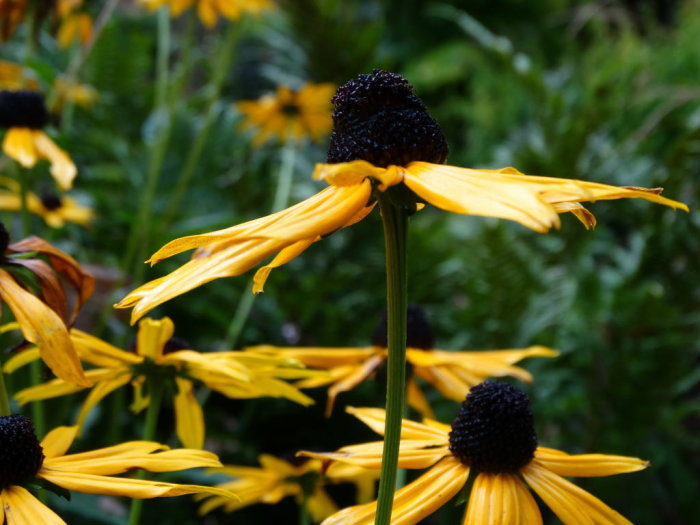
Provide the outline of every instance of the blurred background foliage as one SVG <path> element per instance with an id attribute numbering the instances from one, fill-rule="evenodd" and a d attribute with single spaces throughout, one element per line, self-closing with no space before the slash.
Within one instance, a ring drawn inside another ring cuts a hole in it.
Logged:
<path id="1" fill-rule="evenodd" d="M 240 119 L 232 101 L 255 98 L 281 84 L 297 87 L 307 81 L 341 83 L 373 68 L 391 69 L 407 77 L 444 129 L 450 145 L 450 165 L 496 168 L 511 165 L 526 173 L 585 179 L 621 185 L 665 187 L 665 194 L 696 208 L 700 191 L 700 6 L 697 0 L 671 1 L 475 0 L 470 2 L 413 0 L 281 0 L 278 12 L 242 22 L 234 57 L 210 110 L 217 55 L 231 24 L 222 22 L 215 31 L 205 31 L 191 13 L 172 21 L 171 88 L 181 81 L 182 93 L 169 101 L 173 125 L 152 211 L 155 226 L 147 247 L 148 254 L 172 238 L 235 224 L 267 213 L 272 203 L 281 149 L 273 143 L 256 149 L 238 127 Z M 694 523 L 700 489 L 700 218 L 643 202 L 624 201 L 591 205 L 599 220 L 596 230 L 586 231 L 571 217 L 563 217 L 562 229 L 544 237 L 513 223 L 452 215 L 428 207 L 412 218 L 410 233 L 409 300 L 424 307 L 433 323 L 439 349 L 494 349 L 544 344 L 561 350 L 559 359 L 526 361 L 536 380 L 529 388 L 541 443 L 572 452 L 618 453 L 650 459 L 653 466 L 640 474 L 579 482 L 636 523 Z M 74 108 L 59 124 L 62 143 L 80 166 L 77 193 L 97 210 L 98 218 L 88 231 L 71 224 L 59 233 L 42 232 L 80 260 L 93 264 L 103 288 L 81 322 L 115 341 L 133 337 L 124 312 L 109 312 L 109 305 L 140 281 L 113 290 L 142 187 L 150 149 L 158 138 L 161 114 L 153 113 L 156 17 L 123 1 L 94 48 L 80 78 L 98 90 L 99 102 L 91 109 Z M 366 346 L 384 307 L 383 246 L 377 214 L 326 240 L 272 275 L 238 338 L 237 347 L 256 344 L 343 346 Z M 275 400 L 231 401 L 213 395 L 207 401 L 208 445 L 228 463 L 253 464 L 258 453 L 290 454 L 299 448 L 328 450 L 374 436 L 342 412 L 344 405 L 382 405 L 382 373 L 376 379 L 341 397 L 331 422 L 323 419 L 324 391 L 312 391 L 319 405 L 308 409 Z M 151 315 L 173 317 L 177 332 L 199 350 L 220 349 L 242 295 L 250 292 L 249 276 L 216 281 L 169 302 Z M 170 191 L 209 111 L 214 119 L 190 188 L 172 216 L 167 218 Z M 296 513 L 292 500 L 274 508 L 258 505 L 229 516 L 214 512 L 204 523 L 288 523 Z M 314 163 L 324 161 L 326 144 L 306 143 L 296 159 L 292 201 L 304 198 L 322 186 L 309 179 Z M 69 56 L 44 37 L 29 65 L 46 84 L 67 65 Z M 182 498 L 166 507 L 146 504 L 144 519 L 156 523 L 171 512 L 181 523 L 198 521 L 192 504 Z M 93 419 L 93 430 L 106 421 L 129 439 L 137 435 L 138 423 L 111 415 L 106 403 Z M 450 422 L 458 406 L 433 394 L 430 398 L 440 419 Z M 114 522 L 75 502 L 66 509 L 89 523 Z M 463 508 L 448 506 L 425 523 L 456 523 Z M 185 261 L 184 256 L 149 269 L 144 278 L 158 277 Z M 66 424 L 67 401 L 58 400 L 54 424 Z M 22 51 L 11 43 L 3 45 L 3 58 L 16 59 Z M 169 437 L 173 416 L 161 417 L 162 440 Z M 339 491 L 340 502 L 350 502 L 350 493 Z"/>

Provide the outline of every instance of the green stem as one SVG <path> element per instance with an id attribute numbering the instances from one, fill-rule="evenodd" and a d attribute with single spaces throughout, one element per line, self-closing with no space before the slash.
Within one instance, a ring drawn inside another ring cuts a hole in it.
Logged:
<path id="1" fill-rule="evenodd" d="M 217 115 L 218 102 L 225 78 L 233 58 L 235 46 L 238 40 L 240 23 L 230 24 L 224 41 L 221 46 L 214 65 L 214 73 L 210 88 L 209 105 L 202 125 L 197 133 L 193 144 L 189 151 L 182 170 L 176 183 L 162 222 L 164 229 L 171 222 L 179 207 L 188 189 L 200 160 L 201 155 Z"/>
<path id="2" fill-rule="evenodd" d="M 378 495 L 378 502 L 375 525 L 390 525 L 393 500 L 396 483 L 401 424 L 405 404 L 406 348 L 407 282 L 407 241 L 408 215 L 406 210 L 392 204 L 388 195 L 382 192 L 376 192 L 381 213 L 385 239 L 385 250 L 386 254 L 388 341 L 386 414 L 384 443 Z"/>
<path id="3" fill-rule="evenodd" d="M 150 385 L 151 389 L 149 403 L 147 410 L 143 435 L 143 441 L 154 441 L 156 436 L 157 422 L 163 395 L 164 386 L 161 380 L 151 380 Z M 139 525 L 144 499 L 132 499 L 128 525 Z M 141 470 L 137 473 L 136 478 L 141 480 L 146 479 L 147 473 L 145 470 Z"/>
<path id="4" fill-rule="evenodd" d="M 164 159 L 172 128 L 172 117 L 168 102 L 167 92 L 169 79 L 168 64 L 170 45 L 170 27 L 169 10 L 165 6 L 158 11 L 158 46 L 156 92 L 154 114 L 157 124 L 155 142 L 152 146 L 145 186 L 137 215 L 137 219 L 133 222 L 126 248 L 122 267 L 127 271 L 133 268 L 132 274 L 136 282 L 140 281 L 145 270 L 142 262 L 148 243 L 153 202 L 155 195 L 159 176 Z"/>
<path id="5" fill-rule="evenodd" d="M 11 415 L 9 398 L 7 392 L 7 390 L 4 377 L 4 373 L 2 369 L 2 363 L 0 363 L 0 416 L 6 416 Z"/>
<path id="6" fill-rule="evenodd" d="M 297 143 L 293 141 L 289 141 L 285 146 L 282 152 L 282 156 L 277 181 L 277 186 L 272 208 L 273 213 L 286 207 L 291 191 L 297 148 Z M 255 299 L 255 295 L 244 291 L 222 344 L 223 349 L 234 349 L 238 339 L 252 308 Z"/>
<path id="7" fill-rule="evenodd" d="M 298 521 L 299 525 L 310 525 L 310 516 L 308 508 L 308 503 L 309 495 L 304 492 L 303 498 L 299 506 L 299 519 Z"/>

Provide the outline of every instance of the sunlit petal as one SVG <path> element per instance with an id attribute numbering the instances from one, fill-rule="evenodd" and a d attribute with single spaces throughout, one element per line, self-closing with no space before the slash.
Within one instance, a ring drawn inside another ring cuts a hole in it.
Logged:
<path id="1" fill-rule="evenodd" d="M 202 408 L 194 395 L 192 382 L 178 377 L 176 380 L 178 391 L 174 398 L 174 402 L 176 422 L 176 432 L 180 441 L 185 447 L 195 449 L 202 449 L 204 444 L 205 428 L 204 417 Z"/>
<path id="2" fill-rule="evenodd" d="M 0 512 L 4 511 L 4 516 L 7 521 L 7 525 L 65 525 L 65 522 L 56 514 L 37 499 L 27 490 L 19 486 L 10 486 L 2 490 L 2 508 Z"/>
<path id="3" fill-rule="evenodd" d="M 570 455 L 557 450 L 541 447 L 537 448 L 535 455 L 539 463 L 556 474 L 568 477 L 586 477 L 605 476 L 640 471 L 649 466 L 649 462 L 638 458 L 614 455 L 594 454 Z"/>

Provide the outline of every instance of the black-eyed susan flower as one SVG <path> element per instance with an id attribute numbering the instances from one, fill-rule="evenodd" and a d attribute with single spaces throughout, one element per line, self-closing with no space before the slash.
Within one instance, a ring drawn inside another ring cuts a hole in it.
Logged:
<path id="1" fill-rule="evenodd" d="M 290 261 L 323 237 L 363 219 L 374 207 L 373 192 L 386 192 L 397 202 L 413 211 L 428 203 L 451 212 L 513 220 L 541 233 L 560 225 L 559 213 L 572 212 L 589 228 L 596 223 L 593 216 L 579 202 L 626 198 L 641 198 L 687 211 L 687 205 L 659 196 L 659 190 L 613 186 L 585 181 L 525 175 L 512 168 L 497 170 L 469 169 L 443 165 L 447 155 L 447 144 L 440 128 L 405 79 L 393 73 L 376 71 L 351 81 L 340 87 L 332 100 L 335 105 L 334 126 L 327 163 L 316 166 L 314 177 L 326 181 L 329 186 L 308 199 L 277 213 L 222 230 L 176 239 L 162 247 L 147 261 L 152 264 L 187 250 L 196 249 L 191 260 L 170 274 L 145 284 L 130 293 L 115 306 L 119 308 L 133 307 L 132 322 L 161 303 L 214 279 L 242 274 L 269 257 L 275 257 L 255 273 L 253 291 L 260 293 L 271 270 Z"/>
<path id="2" fill-rule="evenodd" d="M 48 123 L 49 118 L 44 102 L 44 98 L 41 93 L 29 90 L 20 90 L 16 91 L 0 90 L 0 128 L 7 128 L 2 146 L 5 153 L 26 168 L 32 168 L 41 158 L 50 161 L 50 171 L 59 186 L 65 190 L 70 189 L 77 172 L 77 168 L 67 153 L 58 147 L 42 130 Z"/>
<path id="3" fill-rule="evenodd" d="M 194 6 L 196 6 L 198 16 L 203 24 L 209 28 L 213 28 L 216 24 L 220 16 L 232 20 L 237 20 L 243 15 L 248 13 L 254 15 L 274 7 L 274 2 L 271 0 L 138 0 L 140 4 L 152 10 L 156 9 L 163 6 L 168 6 L 173 17 L 179 16 L 186 10 Z"/>
<path id="4" fill-rule="evenodd" d="M 65 195 L 61 196 L 47 192 L 41 196 L 29 191 L 26 196 L 26 204 L 29 211 L 41 217 L 51 228 L 62 228 L 66 222 L 71 222 L 88 227 L 94 216 L 93 210 L 81 204 L 71 196 Z M 19 184 L 15 180 L 0 176 L 0 210 L 15 211 L 20 211 L 22 207 L 21 197 Z"/>
<path id="5" fill-rule="evenodd" d="M 36 355 L 43 360 L 56 376 L 69 383 L 85 387 L 90 385 L 84 374 L 67 327 L 73 322 L 80 308 L 91 295 L 94 287 L 94 279 L 70 256 L 38 237 L 30 237 L 13 244 L 9 243 L 9 234 L 0 222 L 0 301 L 9 307 L 18 323 L 24 338 L 37 346 Z M 68 295 L 70 289 L 74 296 L 73 307 L 69 308 Z M 27 270 L 33 276 L 34 282 L 30 283 L 25 279 Z M 38 296 L 29 291 L 33 286 L 39 290 Z"/>
<path id="6" fill-rule="evenodd" d="M 407 384 L 407 403 L 425 417 L 434 418 L 431 408 L 416 379 L 421 379 L 431 384 L 446 398 L 461 402 L 471 387 L 490 377 L 511 376 L 530 383 L 533 377 L 527 370 L 512 365 L 528 357 L 554 357 L 559 354 L 550 348 L 539 346 L 517 349 L 482 351 L 448 351 L 436 349 L 431 327 L 423 310 L 415 305 L 409 305 L 407 316 L 407 345 L 406 360 L 411 367 L 412 373 Z M 329 385 L 326 416 L 330 417 L 336 397 L 341 393 L 351 390 L 371 376 L 387 360 L 387 330 L 385 317 L 379 325 L 373 337 L 372 346 L 356 348 L 309 348 L 275 347 L 268 345 L 255 346 L 248 349 L 253 352 L 297 360 L 308 367 L 328 370 L 328 375 L 302 379 L 295 384 L 298 388 L 311 388 Z"/>
<path id="7" fill-rule="evenodd" d="M 236 479 L 216 485 L 219 488 L 228 490 L 239 496 L 240 502 L 214 495 L 204 494 L 197 498 L 205 500 L 200 507 L 199 512 L 202 516 L 220 507 L 227 512 L 232 512 L 247 506 L 260 503 L 275 505 L 287 496 L 293 496 L 299 505 L 305 505 L 314 521 L 318 522 L 336 512 L 338 508 L 324 487 L 329 484 L 352 483 L 356 486 L 358 502 L 369 502 L 374 496 L 374 491 L 378 473 L 373 471 L 350 465 L 344 465 L 325 476 L 321 474 L 322 464 L 321 460 L 304 458 L 293 462 L 267 454 L 263 454 L 258 457 L 259 467 L 224 465 L 226 466 L 208 471 L 226 475 Z"/>
<path id="8" fill-rule="evenodd" d="M 330 100 L 336 87 L 332 84 L 324 83 L 322 84 L 304 84 L 297 91 L 284 86 L 278 86 L 275 94 L 267 94 L 257 100 L 236 102 L 236 107 L 244 116 L 242 123 L 242 130 L 256 130 L 252 143 L 258 146 L 273 137 L 283 143 L 291 141 L 300 141 L 306 138 L 318 141 L 331 132 L 333 124 L 331 117 L 332 110 Z"/>
<path id="9" fill-rule="evenodd" d="M 75 454 L 66 454 L 76 437 L 77 427 L 59 427 L 53 430 L 39 443 L 30 420 L 22 415 L 0 416 L 0 523 L 5 521 L 11 525 L 65 524 L 60 517 L 31 494 L 24 486 L 31 483 L 40 485 L 45 481 L 69 491 L 144 499 L 192 494 L 209 494 L 229 500 L 236 500 L 236 495 L 220 488 L 127 478 L 114 476 L 135 469 L 141 469 L 153 472 L 170 472 L 199 467 L 214 467 L 222 465 L 215 455 L 201 450 L 173 449 L 159 443 L 146 441 L 127 442 L 113 446 Z"/>
<path id="10" fill-rule="evenodd" d="M 462 489 L 471 477 L 473 482 L 464 520 L 464 525 L 528 525 L 542 523 L 542 517 L 528 485 L 565 524 L 596 523 L 630 523 L 624 517 L 601 501 L 564 478 L 602 476 L 639 471 L 647 467 L 649 462 L 637 458 L 598 454 L 571 455 L 555 449 L 538 446 L 528 399 L 522 391 L 508 384 L 489 381 L 473 387 L 451 426 L 430 420 L 421 423 L 403 420 L 398 467 L 409 469 L 431 468 L 419 478 L 395 492 L 391 524 L 408 525 L 417 523 L 445 504 Z M 333 453 L 301 453 L 306 456 L 377 470 L 381 462 L 383 442 L 374 442 L 344 447 Z M 322 525 L 369 525 L 373 523 L 378 503 L 374 502 L 344 509 L 325 520 Z M 365 408 L 348 410 L 380 435 L 384 433 L 384 409 Z"/>
<path id="11" fill-rule="evenodd" d="M 149 391 L 153 381 L 166 381 L 173 394 L 177 436 L 184 445 L 191 448 L 202 448 L 204 440 L 205 428 L 203 411 L 194 394 L 194 383 L 200 383 L 230 398 L 280 397 L 306 405 L 314 401 L 280 378 L 299 378 L 309 373 L 288 360 L 235 352 L 222 352 L 202 353 L 187 349 L 187 344 L 173 337 L 174 325 L 168 317 L 158 320 L 147 318 L 140 323 L 134 352 L 125 351 L 77 329 L 71 330 L 70 336 L 81 360 L 97 367 L 86 371 L 86 375 L 93 386 L 77 416 L 77 426 L 81 426 L 91 409 L 112 391 L 131 383 L 134 389 L 133 411 L 138 412 L 149 404 Z M 33 386 L 16 393 L 15 398 L 21 405 L 34 401 L 51 398 L 76 392 L 86 388 L 58 379 Z M 4 366 L 8 373 L 37 358 L 37 352 L 30 349 L 13 357 Z"/>

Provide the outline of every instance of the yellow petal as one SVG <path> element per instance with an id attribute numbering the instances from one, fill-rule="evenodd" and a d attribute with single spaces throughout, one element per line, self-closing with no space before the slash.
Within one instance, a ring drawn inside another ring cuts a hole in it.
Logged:
<path id="1" fill-rule="evenodd" d="M 48 399 L 77 392 L 86 388 L 65 381 L 61 379 L 54 379 L 45 383 L 23 389 L 16 393 L 14 397 L 20 405 L 39 400 Z M 115 371 L 108 369 L 93 369 L 86 372 L 86 376 L 91 383 L 96 383 L 110 379 L 115 375 Z"/>
<path id="2" fill-rule="evenodd" d="M 143 357 L 138 355 L 133 352 L 125 352 L 98 338 L 74 328 L 70 332 L 71 338 L 81 360 L 83 360 L 100 367 L 113 368 L 128 367 L 129 365 L 143 363 Z"/>
<path id="3" fill-rule="evenodd" d="M 319 522 L 337 511 L 338 509 L 334 502 L 323 488 L 319 486 L 307 499 L 306 503 L 309 513 L 314 521 L 315 522 Z"/>
<path id="4" fill-rule="evenodd" d="M 36 344 L 43 360 L 56 376 L 80 386 L 89 386 L 90 384 L 84 374 L 76 352 L 63 322 L 57 314 L 37 298 L 19 286 L 8 272 L 0 269 L 0 298 L 9 306 L 22 329 L 22 333 L 27 340 Z"/>
<path id="5" fill-rule="evenodd" d="M 79 412 L 75 423 L 81 428 L 89 413 L 101 400 L 112 392 L 125 385 L 131 380 L 132 376 L 131 371 L 127 369 L 117 369 L 110 375 L 98 382 L 92 389 L 86 398 Z"/>
<path id="6" fill-rule="evenodd" d="M 425 424 L 403 419 L 402 421 L 401 440 L 424 440 L 438 444 L 443 444 L 448 442 L 448 435 L 444 430 L 431 427 Z M 346 411 L 359 419 L 380 435 L 384 435 L 385 414 L 385 410 L 377 408 L 361 408 L 347 407 Z"/>
<path id="7" fill-rule="evenodd" d="M 202 408 L 193 393 L 192 382 L 176 376 L 176 382 L 178 391 L 174 399 L 174 403 L 176 420 L 176 432 L 180 441 L 185 447 L 195 449 L 202 449 L 204 444 L 205 426 Z"/>
<path id="8" fill-rule="evenodd" d="M 349 391 L 362 382 L 378 368 L 385 360 L 385 356 L 380 354 L 372 356 L 360 365 L 357 365 L 351 373 L 331 386 L 328 390 L 328 398 L 325 413 L 325 417 L 330 417 L 332 412 L 335 400 L 338 394 Z"/>
<path id="9" fill-rule="evenodd" d="M 39 349 L 35 347 L 27 349 L 15 354 L 3 364 L 3 371 L 8 374 L 13 372 L 31 362 L 40 359 Z M 19 328 L 18 323 L 17 326 Z"/>
<path id="10" fill-rule="evenodd" d="M 48 160 L 51 164 L 50 171 L 60 188 L 64 190 L 72 189 L 73 181 L 77 174 L 77 168 L 68 155 L 61 149 L 45 134 L 39 130 L 33 130 L 33 140 L 37 153 Z"/>
<path id="11" fill-rule="evenodd" d="M 597 221 L 594 215 L 579 203 L 573 202 L 562 202 L 560 203 L 553 203 L 554 209 L 559 213 L 570 212 L 583 224 L 586 229 L 593 229 L 596 225 Z"/>
<path id="12" fill-rule="evenodd" d="M 65 522 L 56 514 L 37 499 L 27 490 L 18 486 L 10 486 L 1 491 L 2 508 L 0 512 L 4 512 L 4 516 L 7 521 L 7 525 L 65 525 Z"/>
<path id="13" fill-rule="evenodd" d="M 29 168 L 33 167 L 36 163 L 38 159 L 38 154 L 34 146 L 32 130 L 28 128 L 10 128 L 6 133 L 3 143 L 3 150 L 9 157 L 14 159 L 24 167 Z"/>
<path id="14" fill-rule="evenodd" d="M 463 525 L 480 525 L 484 523 L 491 525 L 534 525 L 541 524 L 542 520 L 536 503 L 518 477 L 512 474 L 497 474 L 479 473 L 473 485 Z"/>
<path id="15" fill-rule="evenodd" d="M 136 350 L 138 354 L 155 362 L 158 362 L 162 355 L 164 346 L 173 335 L 174 331 L 174 323 L 166 317 L 160 320 L 150 319 L 152 318 L 143 319 L 139 324 L 139 328 L 137 336 L 137 346 Z"/>
<path id="16" fill-rule="evenodd" d="M 270 263 L 257 270 L 254 276 L 252 292 L 256 294 L 264 291 L 264 285 L 273 268 L 277 268 L 285 264 L 295 258 L 306 250 L 314 242 L 320 239 L 320 237 L 313 239 L 306 239 L 295 243 L 281 250 Z"/>
<path id="17" fill-rule="evenodd" d="M 413 525 L 438 509 L 453 497 L 466 483 L 469 473 L 469 468 L 463 465 L 453 457 L 449 457 L 439 463 L 413 482 L 397 491 L 394 496 L 393 508 L 391 521 L 392 525 Z M 321 525 L 374 525 L 377 503 L 372 503 L 346 508 L 333 515 L 324 521 Z"/>
<path id="18" fill-rule="evenodd" d="M 527 482 L 558 517 L 566 524 L 595 524 L 599 523 L 614 524 L 631 524 L 628 520 L 594 496 L 561 477 L 539 464 L 537 460 L 533 460 L 531 463 L 521 469 L 521 473 Z"/>
<path id="19" fill-rule="evenodd" d="M 44 454 L 46 458 L 45 461 L 49 461 L 53 458 L 63 456 L 70 447 L 74 440 L 77 434 L 78 428 L 77 426 L 61 426 L 50 431 L 41 442 Z"/>
<path id="20" fill-rule="evenodd" d="M 556 474 L 568 477 L 588 477 L 605 476 L 639 471 L 645 469 L 650 462 L 637 458 L 613 455 L 595 454 L 570 455 L 560 451 L 539 446 L 535 454 L 539 463 Z"/>
<path id="21" fill-rule="evenodd" d="M 409 406 L 420 413 L 423 418 L 434 418 L 435 416 L 433 411 L 429 403 L 414 378 L 410 378 L 407 384 L 406 399 Z"/>
<path id="22" fill-rule="evenodd" d="M 364 361 L 374 354 L 378 352 L 377 348 L 373 347 L 350 348 L 344 347 L 324 347 L 320 348 L 308 347 L 276 347 L 269 345 L 246 347 L 245 352 L 261 353 L 266 355 L 286 357 L 297 360 L 307 366 L 318 368 L 331 368 L 343 365 L 358 363 Z"/>

